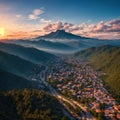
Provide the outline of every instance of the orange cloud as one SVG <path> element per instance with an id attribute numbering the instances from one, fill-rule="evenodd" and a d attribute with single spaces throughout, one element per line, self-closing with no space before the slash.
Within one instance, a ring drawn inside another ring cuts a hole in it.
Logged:
<path id="1" fill-rule="evenodd" d="M 77 35 L 79 35 L 87 37 L 99 38 L 106 39 L 120 39 L 120 19 L 115 19 L 117 20 L 113 20 L 106 22 L 104 22 L 102 21 L 97 24 L 92 24 L 88 25 L 84 23 L 82 24 L 78 24 L 64 23 L 60 21 L 53 23 L 49 23 L 43 26 L 44 27 L 40 30 L 42 30 L 46 33 L 55 31 L 59 29 L 65 29 L 65 30 Z"/>
<path id="2" fill-rule="evenodd" d="M 51 32 L 53 32 L 60 29 L 63 29 L 74 34 L 78 35 L 92 38 L 109 39 L 120 39 L 120 19 L 113 20 L 105 22 L 102 21 L 97 24 L 89 24 L 89 25 L 85 23 L 79 24 L 64 23 L 60 21 L 54 22 L 53 22 L 50 20 L 41 19 L 40 21 L 45 24 L 28 24 L 17 24 L 16 22 L 12 23 L 8 23 L 3 20 L 2 22 L 5 22 L 9 27 L 9 31 L 7 35 L 6 34 L 6 38 L 29 38 L 39 36 L 43 36 L 41 35 L 47 34 Z M 37 10 L 36 13 L 37 15 Z M 15 31 L 17 32 L 14 32 Z M 5 39 L 5 36 L 4 37 Z"/>

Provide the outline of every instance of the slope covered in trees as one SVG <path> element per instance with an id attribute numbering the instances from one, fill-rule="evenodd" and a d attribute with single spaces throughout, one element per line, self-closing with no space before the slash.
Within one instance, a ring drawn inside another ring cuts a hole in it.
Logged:
<path id="1" fill-rule="evenodd" d="M 14 44 L 2 43 L 1 41 L 0 46 L 0 50 L 6 52 L 10 54 L 12 54 L 28 61 L 32 62 L 36 64 L 39 64 L 44 63 L 50 60 L 54 60 L 56 57 L 55 55 L 39 50 L 38 50 L 32 47 L 25 47 L 20 45 Z M 33 42 L 31 41 L 30 41 L 28 42 Z"/>
<path id="2" fill-rule="evenodd" d="M 13 74 L 0 69 L 0 91 L 9 90 L 15 89 L 30 88 L 37 88 L 38 87 L 38 83 L 36 81 L 32 81 L 26 80 L 26 79 Z"/>
<path id="3" fill-rule="evenodd" d="M 41 70 L 39 66 L 33 63 L 23 59 L 17 56 L 13 55 L 10 54 L 2 51 L 0 51 L 0 68 L 4 70 L 12 73 L 16 75 L 27 77 L 32 73 L 40 72 L 40 70 Z"/>
<path id="4" fill-rule="evenodd" d="M 77 53 L 74 55 L 77 57 L 87 58 L 91 63 L 96 70 L 101 70 L 105 72 L 106 74 L 103 79 L 104 79 L 105 83 L 105 84 L 109 89 L 113 95 L 114 96 L 120 101 L 120 47 L 110 46 L 111 45 L 107 45 L 105 46 L 97 47 L 93 47 Z"/>
<path id="5" fill-rule="evenodd" d="M 67 119 L 64 115 L 62 111 L 60 103 L 51 95 L 42 91 L 34 90 L 29 90 L 25 89 L 24 90 L 20 90 L 18 91 L 14 90 L 4 93 L 0 93 L 0 119 L 3 120 L 61 120 L 66 118 Z"/>

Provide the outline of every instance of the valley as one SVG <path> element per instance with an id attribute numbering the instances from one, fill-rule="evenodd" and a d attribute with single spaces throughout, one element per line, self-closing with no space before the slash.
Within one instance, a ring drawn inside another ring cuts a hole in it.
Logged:
<path id="1" fill-rule="evenodd" d="M 0 120 L 120 120 L 120 0 L 0 0 Z"/>
<path id="2" fill-rule="evenodd" d="M 120 90 L 119 81 L 120 77 L 119 76 L 120 47 L 119 41 L 109 41 L 107 46 L 105 41 L 100 41 L 93 39 L 94 43 L 95 44 L 91 44 L 91 39 L 86 38 L 72 35 L 67 33 L 64 31 L 58 30 L 60 31 L 53 32 L 51 37 L 34 38 L 32 41 L 28 40 L 21 40 L 2 42 L 0 44 L 0 86 L 0 90 L 1 100 L 5 100 L 6 102 L 1 101 L 3 104 L 1 109 L 0 107 L 0 115 L 6 120 L 13 118 L 13 120 L 20 119 L 26 120 L 31 119 L 35 120 L 38 119 L 45 120 L 47 119 L 54 120 L 58 119 L 63 120 L 107 120 L 120 119 L 120 97 L 119 90 Z M 8 109 L 6 105 L 7 99 L 11 101 L 11 96 L 12 98 L 10 109 L 16 112 L 14 117 L 13 112 L 10 114 Z M 58 103 L 53 104 L 46 101 L 46 97 L 41 99 L 40 95 L 47 96 L 51 97 L 48 99 L 54 99 Z M 59 42 L 52 42 L 51 39 L 55 39 Z M 72 39 L 64 38 L 70 36 L 68 35 L 72 36 Z M 39 100 L 42 102 L 43 106 L 40 106 Z M 8 114 L 7 118 L 5 117 L 6 111 Z M 24 104 L 21 103 L 21 100 L 26 102 Z M 61 42 L 61 39 L 65 40 L 66 42 Z M 40 40 L 44 38 L 50 40 Z M 74 42 L 73 38 L 74 36 L 76 40 Z M 114 42 L 114 46 L 110 45 Z M 50 106 L 49 107 L 48 103 L 53 105 Z M 43 48 L 47 49 L 48 51 L 44 50 Z M 25 97 L 28 101 L 23 99 Z M 63 33 L 63 38 L 58 36 L 62 36 Z M 29 96 L 25 96 L 26 93 Z M 40 98 L 36 98 L 37 95 Z M 17 97 L 14 96 L 17 94 Z M 24 113 L 21 111 L 24 110 Z M 55 52 L 51 52 L 51 50 Z M 99 45 L 97 44 L 102 43 Z M 13 101 L 15 104 L 14 106 Z"/>
<path id="3" fill-rule="evenodd" d="M 47 71 L 48 75 L 47 82 L 48 82 L 58 91 L 53 93 L 59 95 L 58 93 L 59 93 L 69 100 L 68 104 L 70 104 L 69 102 L 74 105 L 81 108 L 81 119 L 85 117 L 86 120 L 92 120 L 96 118 L 91 117 L 90 113 L 91 114 L 92 114 L 98 119 L 114 119 L 118 117 L 119 115 L 119 111 L 120 107 L 119 104 L 105 88 L 103 84 L 103 82 L 100 77 L 103 74 L 100 72 L 94 71 L 90 65 L 89 64 L 89 63 L 82 61 L 79 59 L 75 60 L 75 58 L 70 58 L 66 60 L 65 59 L 65 63 L 61 62 L 60 61 L 53 65 L 50 70 Z"/>

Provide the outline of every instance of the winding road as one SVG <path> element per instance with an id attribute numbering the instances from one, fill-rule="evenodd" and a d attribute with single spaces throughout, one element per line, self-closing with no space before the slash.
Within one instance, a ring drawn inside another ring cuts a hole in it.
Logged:
<path id="1" fill-rule="evenodd" d="M 56 97 L 65 108 L 67 109 L 66 114 L 70 119 L 71 120 L 76 120 L 77 117 L 77 120 L 96 120 L 96 119 L 87 109 L 87 107 L 81 105 L 81 104 L 74 100 L 65 98 L 65 97 L 61 95 L 47 82 L 46 82 L 45 78 L 46 80 L 47 66 L 46 69 L 41 72 L 40 75 L 40 79 L 46 86 L 50 91 L 52 95 Z M 73 116 L 75 116 L 72 111 L 68 109 L 66 105 L 63 103 L 66 102 L 72 106 L 74 108 L 78 107 L 81 108 L 82 112 L 81 116 L 76 116 L 76 118 Z"/>

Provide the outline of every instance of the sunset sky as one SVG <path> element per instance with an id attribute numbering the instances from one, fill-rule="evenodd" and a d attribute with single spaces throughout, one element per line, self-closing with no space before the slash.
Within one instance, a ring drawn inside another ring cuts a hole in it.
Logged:
<path id="1" fill-rule="evenodd" d="M 59 29 L 65 29 L 65 30 L 74 34 L 93 38 L 112 39 L 120 39 L 120 0 L 0 0 L 0 39 L 25 38 L 29 38 L 46 34 L 55 31 Z"/>

